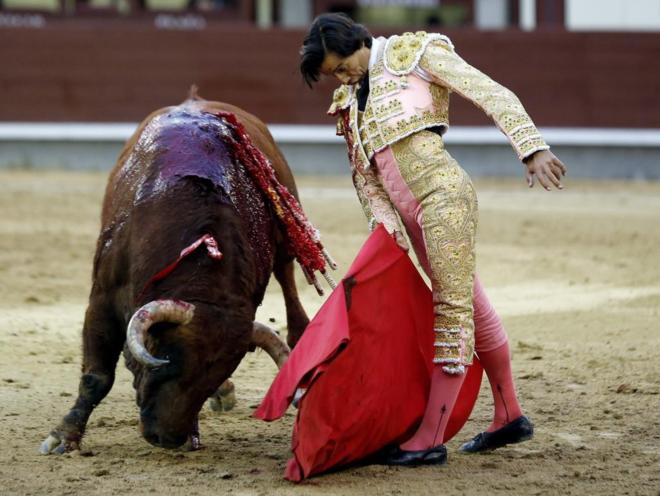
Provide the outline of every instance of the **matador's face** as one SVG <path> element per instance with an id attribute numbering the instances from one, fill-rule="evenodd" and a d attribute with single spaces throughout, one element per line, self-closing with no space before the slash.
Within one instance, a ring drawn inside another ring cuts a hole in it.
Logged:
<path id="1" fill-rule="evenodd" d="M 327 52 L 320 69 L 321 73 L 325 75 L 334 77 L 343 84 L 353 85 L 362 80 L 367 72 L 370 53 L 370 49 L 364 45 L 361 48 L 349 56 L 345 57 L 339 55 L 333 52 Z"/>

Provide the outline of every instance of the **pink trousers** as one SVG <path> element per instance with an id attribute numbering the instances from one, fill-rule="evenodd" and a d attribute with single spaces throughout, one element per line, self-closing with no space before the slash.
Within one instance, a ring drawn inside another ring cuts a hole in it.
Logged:
<path id="1" fill-rule="evenodd" d="M 420 204 L 414 196 L 399 173 L 397 165 L 390 149 L 387 148 L 376 154 L 373 161 L 376 163 L 383 186 L 404 223 L 408 234 L 419 261 L 426 274 L 431 278 L 431 273 L 422 226 L 423 219 Z M 475 350 L 477 354 L 491 351 L 505 344 L 508 339 L 500 318 L 491 303 L 478 276 L 475 273 L 473 289 L 473 317 L 475 328 Z"/>

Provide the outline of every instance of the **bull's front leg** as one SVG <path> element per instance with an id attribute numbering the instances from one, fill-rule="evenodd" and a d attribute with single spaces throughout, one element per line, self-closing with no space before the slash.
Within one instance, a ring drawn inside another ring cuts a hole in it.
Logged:
<path id="1" fill-rule="evenodd" d="M 55 453 L 59 454 L 79 449 L 89 417 L 94 409 L 109 392 L 114 382 L 116 365 L 125 340 L 123 329 L 119 326 L 112 313 L 99 304 L 95 305 L 92 299 L 86 313 L 83 331 L 83 346 L 82 375 L 80 380 L 78 396 L 74 405 L 58 425 L 42 443 L 39 451 L 43 454 Z"/>
<path id="2" fill-rule="evenodd" d="M 274 270 L 274 274 L 282 289 L 286 307 L 288 333 L 287 331 L 287 343 L 289 347 L 293 348 L 302 335 L 309 322 L 309 319 L 299 299 L 295 282 L 294 273 L 294 261 L 289 257 L 278 257 L 275 263 Z"/>

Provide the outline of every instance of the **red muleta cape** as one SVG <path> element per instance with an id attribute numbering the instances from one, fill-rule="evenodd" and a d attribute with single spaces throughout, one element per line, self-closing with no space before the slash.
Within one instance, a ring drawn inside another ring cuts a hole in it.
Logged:
<path id="1" fill-rule="evenodd" d="M 306 392 L 300 400 L 292 437 L 293 458 L 287 464 L 284 478 L 297 482 L 307 477 L 358 461 L 389 444 L 402 442 L 413 434 L 423 415 L 429 392 L 433 353 L 433 313 L 431 293 L 409 258 L 397 245 L 383 227 L 379 226 L 366 241 L 345 277 L 329 297 L 314 318 L 277 376 L 254 416 L 269 422 L 284 415 L 298 388 L 305 388 Z M 482 368 L 476 358 L 469 371 L 446 430 L 444 442 L 454 436 L 465 423 L 476 401 L 481 382 Z"/>

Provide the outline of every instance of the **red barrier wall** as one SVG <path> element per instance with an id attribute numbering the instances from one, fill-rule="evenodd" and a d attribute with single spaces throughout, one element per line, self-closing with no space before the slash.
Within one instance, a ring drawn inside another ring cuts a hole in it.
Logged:
<path id="1" fill-rule="evenodd" d="M 287 30 L 260 30 L 251 25 L 206 19 L 206 27 L 198 30 L 174 30 L 156 29 L 153 17 L 140 19 L 72 19 L 48 18 L 41 28 L 0 28 L 0 121 L 138 121 L 158 107 L 183 101 L 191 84 L 197 83 L 204 98 L 228 101 L 249 110 L 269 123 L 332 123 L 325 115 L 334 84 L 327 82 L 314 92 L 302 84 L 297 68 L 298 51 L 304 32 Z M 489 32 L 464 30 L 447 32 L 464 58 L 516 92 L 540 126 L 660 127 L 660 33 L 569 33 L 562 31 L 524 33 L 519 31 Z M 455 96 L 451 116 L 453 124 L 470 125 L 488 124 L 488 120 L 475 108 Z"/>

